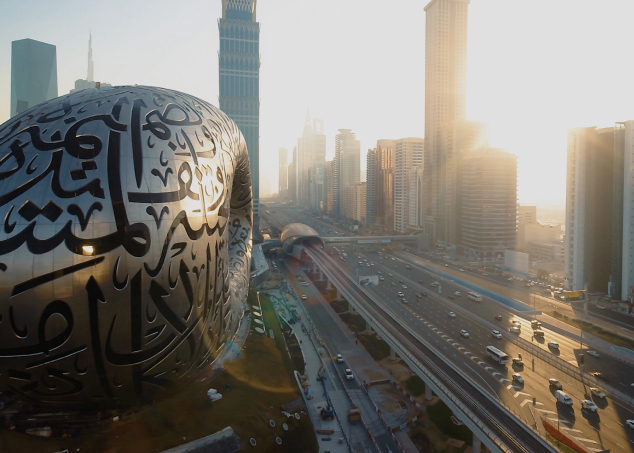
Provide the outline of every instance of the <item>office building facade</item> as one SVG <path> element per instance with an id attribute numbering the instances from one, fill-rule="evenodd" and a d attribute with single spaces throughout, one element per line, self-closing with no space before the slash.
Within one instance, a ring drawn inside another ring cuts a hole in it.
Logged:
<path id="1" fill-rule="evenodd" d="M 376 150 L 374 149 L 369 149 L 366 156 L 366 221 L 367 225 L 375 225 L 377 222 L 377 181 L 378 177 L 377 173 Z"/>
<path id="2" fill-rule="evenodd" d="M 15 116 L 34 106 L 58 96 L 56 50 L 56 46 L 30 39 L 12 41 L 11 56 L 11 86 L 10 117 Z"/>
<path id="3" fill-rule="evenodd" d="M 281 199 L 287 196 L 288 184 L 288 150 L 285 148 L 280 148 L 278 152 L 278 194 Z"/>
<path id="4" fill-rule="evenodd" d="M 425 56 L 425 172 L 425 232 L 433 238 L 445 239 L 445 195 L 447 190 L 443 179 L 445 159 L 443 144 L 443 127 L 448 123 L 465 119 L 466 111 L 467 26 L 467 11 L 469 0 L 432 0 L 426 5 Z"/>
<path id="5" fill-rule="evenodd" d="M 567 283 L 570 289 L 586 289 L 593 292 L 606 292 L 616 299 L 631 299 L 634 282 L 634 121 L 615 123 L 615 127 L 598 129 L 593 127 L 572 129 L 568 134 L 568 148 L 566 197 L 565 265 Z"/>
<path id="6" fill-rule="evenodd" d="M 346 205 L 345 188 L 349 185 L 360 184 L 360 142 L 356 140 L 355 135 L 351 129 L 339 129 L 339 133 L 335 136 L 335 157 L 334 162 L 333 209 L 336 214 L 343 217 L 348 210 Z"/>
<path id="7" fill-rule="evenodd" d="M 344 204 L 346 210 L 344 213 L 344 217 L 362 224 L 366 224 L 366 183 L 357 183 L 357 184 L 346 185 L 344 192 L 345 203 Z"/>
<path id="8" fill-rule="evenodd" d="M 252 181 L 254 226 L 253 231 L 254 238 L 259 237 L 259 109 L 260 105 L 259 94 L 259 70 L 260 66 L 259 47 L 260 24 L 256 20 L 256 0 L 222 0 L 222 18 L 218 20 L 220 39 L 219 64 L 219 99 L 220 109 L 236 123 L 243 135 L 248 149 Z"/>
<path id="9" fill-rule="evenodd" d="M 404 233 L 410 228 L 410 188 L 409 171 L 413 168 L 421 168 L 424 172 L 424 153 L 425 141 L 421 138 L 406 138 L 397 140 L 396 139 L 394 157 L 395 162 L 394 169 L 394 231 Z M 426 195 L 423 190 L 422 195 Z"/>
<path id="10" fill-rule="evenodd" d="M 298 138 L 297 149 L 298 162 L 297 175 L 297 188 L 298 200 L 304 206 L 318 212 L 323 211 L 325 193 L 324 190 L 324 169 L 326 153 L 326 137 L 324 133 L 324 125 L 322 120 L 314 118 L 312 122 L 307 112 L 302 138 Z"/>
<path id="11" fill-rule="evenodd" d="M 472 153 L 464 158 L 462 174 L 463 183 L 462 208 L 462 245 L 464 255 L 470 259 L 485 260 L 502 258 L 506 249 L 513 250 L 516 245 L 517 201 L 517 156 L 499 149 L 489 148 L 488 149 Z"/>

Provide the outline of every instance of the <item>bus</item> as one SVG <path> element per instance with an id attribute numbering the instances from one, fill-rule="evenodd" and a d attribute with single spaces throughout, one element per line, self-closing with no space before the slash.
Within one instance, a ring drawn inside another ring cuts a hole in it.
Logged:
<path id="1" fill-rule="evenodd" d="M 481 302 L 482 301 L 482 297 L 480 294 L 473 292 L 469 292 L 468 295 L 469 299 L 471 299 L 477 302 Z"/>
<path id="2" fill-rule="evenodd" d="M 494 346 L 487 346 L 486 350 L 488 355 L 493 359 L 499 363 L 503 365 L 507 363 L 508 363 L 508 355 Z"/>

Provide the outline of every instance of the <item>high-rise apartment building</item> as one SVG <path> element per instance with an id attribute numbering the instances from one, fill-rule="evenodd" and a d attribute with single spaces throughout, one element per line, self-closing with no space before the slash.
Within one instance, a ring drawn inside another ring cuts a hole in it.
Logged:
<path id="1" fill-rule="evenodd" d="M 606 292 L 619 299 L 631 298 L 634 284 L 634 121 L 627 121 L 610 128 L 597 129 L 593 127 L 572 129 L 568 132 L 566 204 L 565 268 L 569 288 Z"/>
<path id="2" fill-rule="evenodd" d="M 487 259 L 503 256 L 506 249 L 514 249 L 516 244 L 517 200 L 517 156 L 499 149 L 491 148 L 471 153 L 463 159 L 462 179 L 464 188 L 462 198 L 462 244 L 465 256 L 474 259 Z"/>
<path id="3" fill-rule="evenodd" d="M 366 205 L 366 183 L 358 183 L 356 184 L 352 184 L 345 187 L 344 195 L 345 201 L 344 205 L 346 210 L 343 215 L 347 218 L 354 220 L 365 225 Z"/>
<path id="4" fill-rule="evenodd" d="M 108 87 L 113 85 L 107 83 L 94 81 L 94 65 L 92 49 L 92 38 L 90 34 L 89 43 L 88 56 L 88 60 L 87 79 L 77 79 L 75 82 L 75 88 L 69 92 L 72 93 L 86 89 L 100 87 Z"/>
<path id="5" fill-rule="evenodd" d="M 445 239 L 445 220 L 444 213 L 446 188 L 443 179 L 445 159 L 443 145 L 443 128 L 445 124 L 464 119 L 466 110 L 467 25 L 467 11 L 469 0 L 432 0 L 426 5 L 425 58 L 425 189 L 425 231 L 431 237 Z"/>
<path id="6" fill-rule="evenodd" d="M 408 198 L 408 221 L 410 229 L 421 230 L 424 224 L 423 207 L 423 197 L 424 193 L 423 178 L 424 168 L 416 166 L 407 171 L 409 191 Z"/>
<path id="7" fill-rule="evenodd" d="M 409 203 L 410 199 L 410 188 L 409 171 L 413 168 L 421 168 L 424 172 L 424 155 L 425 141 L 421 138 L 405 138 L 396 140 L 395 145 L 394 158 L 395 162 L 394 169 L 394 230 L 401 233 L 406 232 L 412 223 L 419 223 L 416 221 L 410 222 L 410 207 Z"/>
<path id="8" fill-rule="evenodd" d="M 253 211 L 253 238 L 259 237 L 259 70 L 260 66 L 259 47 L 260 24 L 256 20 L 256 0 L 222 0 L 222 18 L 218 20 L 220 39 L 219 64 L 219 108 L 236 123 L 243 135 L 248 149 L 252 183 Z"/>
<path id="9" fill-rule="evenodd" d="M 377 222 L 377 204 L 376 200 L 377 194 L 377 181 L 378 177 L 377 174 L 376 149 L 369 149 L 366 156 L 366 225 L 375 225 Z"/>
<path id="10" fill-rule="evenodd" d="M 381 139 L 377 141 L 375 150 L 376 168 L 376 212 L 377 222 L 387 228 L 393 229 L 394 225 L 394 179 L 395 151 L 396 141 L 391 139 Z"/>
<path id="11" fill-rule="evenodd" d="M 15 116 L 34 106 L 58 96 L 56 52 L 56 46 L 30 39 L 12 41 L 11 62 L 11 90 L 10 117 Z"/>
<path id="12" fill-rule="evenodd" d="M 453 248 L 460 248 L 462 241 L 461 233 L 462 229 L 462 196 L 463 192 L 462 165 L 464 157 L 475 151 L 488 149 L 489 143 L 488 124 L 480 122 L 463 120 L 459 120 L 444 124 L 443 129 L 441 147 L 443 151 L 441 163 L 442 163 L 441 182 L 443 204 L 439 205 L 439 216 L 443 219 L 444 231 L 443 239 Z"/>
<path id="13" fill-rule="evenodd" d="M 345 193 L 345 187 L 360 183 L 360 144 L 351 129 L 340 129 L 335 139 L 334 180 L 333 208 L 337 215 L 344 216 L 347 211 Z"/>
<path id="14" fill-rule="evenodd" d="M 287 196 L 288 184 L 288 150 L 285 148 L 280 148 L 278 152 L 278 196 L 282 198 Z"/>
<path id="15" fill-rule="evenodd" d="M 310 208 L 315 211 L 321 211 L 323 208 L 323 203 L 325 195 L 324 190 L 324 169 L 326 153 L 326 137 L 324 133 L 324 128 L 323 121 L 319 119 L 313 119 L 312 124 L 307 112 L 303 135 L 298 140 L 297 150 L 298 160 L 298 165 L 297 188 L 298 198 L 302 205 Z"/>

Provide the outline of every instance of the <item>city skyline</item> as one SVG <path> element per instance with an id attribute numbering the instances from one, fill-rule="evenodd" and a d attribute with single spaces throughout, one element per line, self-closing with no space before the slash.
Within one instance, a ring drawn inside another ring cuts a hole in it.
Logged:
<path id="1" fill-rule="evenodd" d="M 524 204 L 556 203 L 563 208 L 565 200 L 565 162 L 567 129 L 580 126 L 607 126 L 633 118 L 628 107 L 634 99 L 634 90 L 626 84 L 627 64 L 614 42 L 627 42 L 633 35 L 625 21 L 634 8 L 628 1 L 608 1 L 601 10 L 570 1 L 534 3 L 531 9 L 501 1 L 471 2 L 469 9 L 467 94 L 467 119 L 489 122 L 493 147 L 503 147 L 519 156 L 519 199 Z M 403 1 L 396 9 L 384 5 L 361 9 L 359 1 L 340 6 L 337 18 L 327 11 L 335 4 L 326 2 L 318 7 L 302 2 L 258 3 L 258 20 L 263 23 L 261 54 L 268 56 L 261 69 L 261 145 L 262 161 L 260 169 L 263 178 L 273 178 L 273 187 L 277 187 L 277 151 L 281 146 L 292 150 L 307 108 L 326 123 L 327 160 L 334 156 L 334 137 L 338 128 L 352 128 L 361 142 L 361 167 L 365 170 L 365 152 L 383 137 L 423 136 L 424 111 L 406 106 L 423 100 L 424 9 L 426 2 Z M 135 83 L 172 87 L 195 94 L 217 105 L 218 84 L 216 51 L 219 47 L 215 19 L 221 17 L 221 2 L 197 2 L 188 5 L 201 10 L 200 21 L 166 3 L 166 8 L 143 12 L 153 20 L 163 20 L 168 14 L 200 25 L 191 35 L 208 43 L 203 50 L 183 49 L 176 39 L 148 49 L 135 27 L 125 27 L 129 20 L 91 6 L 70 12 L 63 1 L 52 16 L 43 2 L 15 6 L 0 19 L 4 47 L 0 48 L 0 60 L 9 63 L 11 40 L 30 38 L 54 44 L 58 48 L 59 93 L 68 93 L 76 79 L 86 75 L 85 37 L 92 30 L 99 79 L 116 84 Z M 355 15 L 359 27 L 380 17 L 382 25 L 390 30 L 377 36 L 365 29 L 353 39 L 337 27 Z M 613 62 L 610 83 L 599 83 L 602 69 L 581 67 L 582 56 L 589 52 L 599 53 Z M 372 59 L 393 61 L 407 54 L 407 68 L 397 74 L 369 70 Z M 151 67 L 148 62 L 165 52 L 179 56 L 179 75 Z M 0 74 L 0 121 L 8 120 L 10 75 Z M 322 37 L 314 24 L 327 19 L 336 33 Z M 346 76 L 337 81 L 326 71 L 331 65 L 346 68 Z M 342 41 L 352 45 L 352 58 L 332 51 Z M 15 17 L 27 12 L 33 20 L 19 28 Z M 342 104 L 335 103 L 344 87 L 354 88 Z M 144 6 L 120 3 L 134 16 Z M 309 62 L 314 66 L 315 61 L 329 63 L 306 72 Z M 362 72 L 364 80 L 357 88 L 352 82 Z M 300 96 L 283 96 L 283 92 L 297 92 L 301 88 Z M 122 26 L 111 28 L 109 18 Z M 291 42 L 286 38 L 290 34 L 299 37 Z M 412 58 L 412 48 L 417 49 L 418 58 Z M 539 12 L 548 5 L 547 17 Z M 536 25 L 540 34 L 530 32 Z M 305 51 L 314 42 L 313 51 Z"/>

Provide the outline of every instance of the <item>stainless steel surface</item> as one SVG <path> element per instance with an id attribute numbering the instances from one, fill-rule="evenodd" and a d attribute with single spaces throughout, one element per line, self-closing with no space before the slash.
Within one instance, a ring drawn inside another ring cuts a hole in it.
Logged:
<path id="1" fill-rule="evenodd" d="M 0 391 L 40 405 L 94 407 L 130 406 L 149 400 L 162 389 L 172 390 L 186 381 L 187 376 L 219 359 L 236 332 L 248 288 L 252 221 L 251 181 L 246 144 L 236 125 L 218 109 L 200 99 L 178 92 L 154 87 L 126 86 L 81 91 L 43 103 L 0 125 L 0 361 Z"/>

